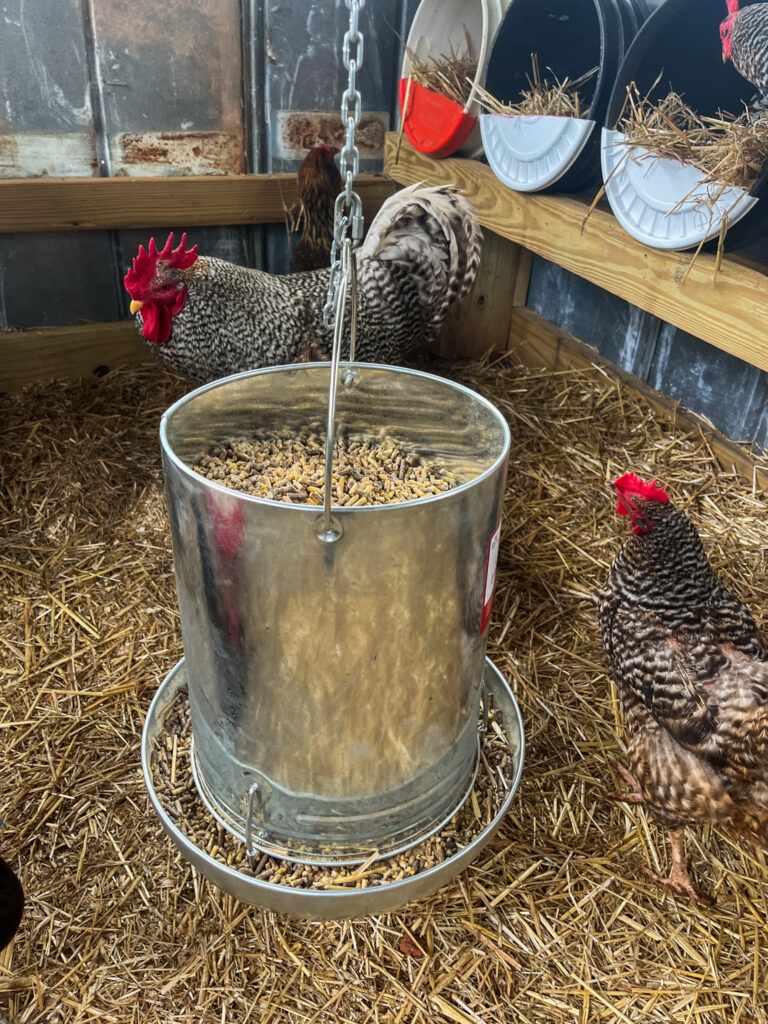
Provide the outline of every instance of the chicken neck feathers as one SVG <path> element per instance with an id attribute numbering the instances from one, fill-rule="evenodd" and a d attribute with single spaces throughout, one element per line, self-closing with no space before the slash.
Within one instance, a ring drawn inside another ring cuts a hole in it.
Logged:
<path id="1" fill-rule="evenodd" d="M 757 105 L 763 107 L 768 106 L 768 3 L 757 3 L 740 9 L 734 21 L 731 33 L 731 58 L 734 68 L 758 90 Z"/>

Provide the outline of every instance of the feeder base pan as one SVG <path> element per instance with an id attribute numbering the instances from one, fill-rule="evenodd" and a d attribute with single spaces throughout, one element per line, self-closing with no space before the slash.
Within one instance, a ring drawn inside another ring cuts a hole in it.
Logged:
<path id="1" fill-rule="evenodd" d="M 250 838 L 254 849 L 276 858 L 308 865 L 344 866 L 365 863 L 373 854 L 376 860 L 395 856 L 422 842 L 440 830 L 458 812 L 470 795 L 475 785 L 480 755 L 476 752 L 468 784 L 450 810 L 442 819 L 420 830 L 413 826 L 403 828 L 391 822 L 393 828 L 374 845 L 363 847 L 335 836 L 318 839 L 314 836 L 297 837 L 289 832 L 280 833 L 260 822 Z M 206 783 L 195 754 L 194 737 L 191 742 L 191 770 L 199 796 L 212 817 L 241 843 L 246 843 L 245 820 L 238 826 L 223 810 Z M 304 819 L 310 817 L 315 800 L 310 797 L 306 799 Z M 450 760 L 446 757 L 446 770 L 450 770 Z"/>
<path id="2" fill-rule="evenodd" d="M 176 824 L 163 802 L 158 784 L 157 767 L 153 762 L 153 752 L 164 737 L 166 716 L 187 688 L 183 660 L 174 667 L 159 688 L 149 710 L 142 737 L 142 767 L 150 799 L 164 828 L 184 857 L 215 885 L 244 902 L 278 912 L 315 920 L 359 917 L 391 911 L 410 902 L 428 897 L 470 864 L 497 831 L 517 789 L 523 766 L 524 736 L 519 709 L 507 682 L 491 662 L 485 659 L 484 685 L 495 709 L 500 714 L 509 748 L 509 761 L 503 773 L 504 794 L 502 804 L 491 820 L 471 841 L 441 862 L 400 880 L 352 889 L 302 889 L 269 882 L 224 863 L 201 848 Z"/>

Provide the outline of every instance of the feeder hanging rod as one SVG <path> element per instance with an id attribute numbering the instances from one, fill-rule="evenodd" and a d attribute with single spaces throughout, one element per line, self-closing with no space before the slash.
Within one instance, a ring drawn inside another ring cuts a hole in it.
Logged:
<path id="1" fill-rule="evenodd" d="M 325 543 L 334 542 L 342 535 L 338 524 L 334 523 L 331 516 L 334 427 L 339 366 L 347 295 L 351 292 L 350 361 L 354 360 L 356 330 L 357 296 L 356 260 L 352 250 L 360 244 L 364 223 L 361 198 L 352 188 L 353 180 L 359 169 L 359 151 L 355 143 L 355 129 L 360 120 L 361 96 L 356 86 L 356 75 L 363 62 L 363 37 L 358 27 L 358 16 L 366 0 L 345 0 L 349 13 L 349 27 L 343 38 L 343 63 L 348 72 L 348 85 L 342 97 L 341 112 L 342 121 L 346 126 L 346 141 L 339 158 L 340 168 L 346 187 L 337 197 L 334 210 L 334 236 L 331 249 L 331 266 L 327 301 L 323 313 L 324 324 L 333 330 L 332 362 L 329 392 L 324 483 L 324 515 L 318 538 Z M 350 370 L 346 383 L 352 383 L 357 374 Z"/>

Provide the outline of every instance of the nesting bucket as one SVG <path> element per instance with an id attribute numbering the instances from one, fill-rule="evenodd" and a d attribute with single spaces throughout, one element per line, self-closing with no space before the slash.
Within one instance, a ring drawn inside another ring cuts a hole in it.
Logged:
<path id="1" fill-rule="evenodd" d="M 718 110 L 740 115 L 755 93 L 755 88 L 735 71 L 730 61 L 723 63 L 719 27 L 727 12 L 724 0 L 666 0 L 645 22 L 629 48 L 619 70 L 611 96 L 602 137 L 602 168 L 608 201 L 619 222 L 637 241 L 658 248 L 680 251 L 719 237 L 723 216 L 727 224 L 725 248 L 739 248 L 763 238 L 768 227 L 768 169 L 764 169 L 751 190 L 703 183 L 704 173 L 682 161 L 666 158 L 645 147 L 627 147 L 625 136 L 616 129 L 630 83 L 635 83 L 641 96 L 657 102 L 674 89 L 699 116 L 716 116 Z M 741 7 L 749 6 L 749 0 L 742 0 Z"/>
<path id="2" fill-rule="evenodd" d="M 645 0 L 511 0 L 492 46 L 486 77 L 486 89 L 502 103 L 518 102 L 522 92 L 530 88 L 531 54 L 536 54 L 541 77 L 576 80 L 596 67 L 597 72 L 578 89 L 585 110 L 582 117 L 481 114 L 480 125 L 483 147 L 491 169 L 504 184 L 517 191 L 580 192 L 601 182 L 599 129 L 602 125 L 621 60 L 629 43 L 648 14 Z"/>
<path id="3" fill-rule="evenodd" d="M 455 154 L 466 157 L 477 157 L 483 152 L 478 125 L 479 106 L 476 85 L 483 86 L 491 42 L 500 23 L 508 0 L 475 0 L 469 4 L 464 0 L 422 0 L 413 17 L 406 44 L 399 85 L 399 103 L 404 132 L 416 149 L 435 158 L 442 158 Z M 410 53 L 423 60 L 449 54 L 452 48 L 457 52 L 463 52 L 468 42 L 478 61 L 475 82 L 464 106 L 409 79 L 412 63 Z"/>
<path id="4" fill-rule="evenodd" d="M 458 384 L 411 370 L 356 363 L 337 394 L 336 437 L 393 438 L 460 482 L 452 491 L 399 504 L 332 508 L 336 541 L 324 537 L 322 508 L 263 499 L 223 487 L 193 471 L 197 460 L 228 440 L 273 432 L 295 436 L 308 426 L 321 432 L 331 376 L 328 363 L 264 369 L 227 378 L 192 392 L 169 409 L 161 422 L 161 439 L 192 720 L 194 772 L 201 798 L 218 821 L 243 841 L 269 854 L 310 862 L 351 863 L 395 853 L 424 839 L 454 814 L 467 795 L 475 775 L 487 632 L 509 446 L 509 431 L 501 415 L 486 400 Z"/>

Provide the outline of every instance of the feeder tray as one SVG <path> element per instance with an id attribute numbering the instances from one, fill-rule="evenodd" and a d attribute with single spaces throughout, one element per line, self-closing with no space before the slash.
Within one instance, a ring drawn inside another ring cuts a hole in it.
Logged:
<path id="1" fill-rule="evenodd" d="M 666 250 L 684 250 L 719 237 L 724 218 L 727 227 L 743 218 L 759 201 L 745 189 L 706 181 L 705 172 L 687 163 L 660 155 L 645 147 L 628 145 L 626 135 L 614 130 L 602 129 L 602 163 L 606 194 L 614 214 L 625 230 L 643 244 Z"/>
<path id="2" fill-rule="evenodd" d="M 214 858 L 194 843 L 175 823 L 160 799 L 153 771 L 152 751 L 162 739 L 166 713 L 187 688 L 186 671 L 183 658 L 172 670 L 158 689 L 149 710 L 142 735 L 142 768 L 150 799 L 163 827 L 184 857 L 216 886 L 240 900 L 265 909 L 309 919 L 322 920 L 362 917 L 392 911 L 412 901 L 425 899 L 451 880 L 472 862 L 496 833 L 515 795 L 522 772 L 524 753 L 524 733 L 519 709 L 509 685 L 490 660 L 486 658 L 483 681 L 486 691 L 501 714 L 512 754 L 505 782 L 507 793 L 500 808 L 489 824 L 466 846 L 442 862 L 402 880 L 348 891 L 299 889 L 267 882 L 237 870 Z"/>

